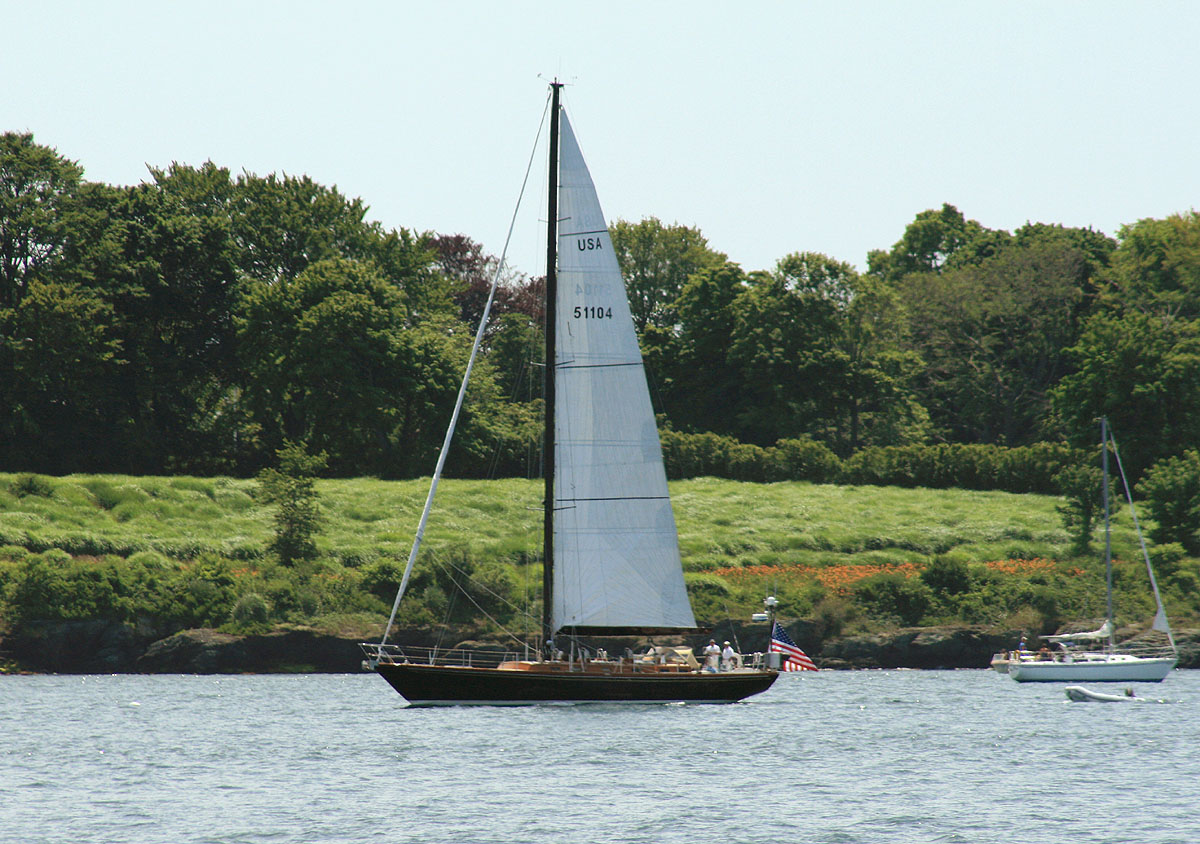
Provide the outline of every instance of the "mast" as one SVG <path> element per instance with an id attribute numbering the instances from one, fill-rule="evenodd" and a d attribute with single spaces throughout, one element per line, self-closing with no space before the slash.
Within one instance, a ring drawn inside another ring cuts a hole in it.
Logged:
<path id="1" fill-rule="evenodd" d="M 547 220 L 547 249 L 544 312 L 545 363 L 544 368 L 544 434 L 543 457 L 545 490 L 544 495 L 543 558 L 543 642 L 549 642 L 554 635 L 552 615 L 553 600 L 554 530 L 555 421 L 557 258 L 559 119 L 561 83 L 556 80 L 550 84 L 552 94 L 549 141 L 549 162 Z"/>
<path id="2" fill-rule="evenodd" d="M 1105 525 L 1106 596 L 1107 594 L 1106 614 L 1109 631 L 1108 636 L 1109 640 L 1108 647 L 1110 653 L 1115 649 L 1115 637 L 1113 613 L 1112 588 L 1113 575 L 1112 570 L 1109 485 L 1108 434 L 1107 417 L 1101 417 L 1102 445 L 1102 491 Z"/>

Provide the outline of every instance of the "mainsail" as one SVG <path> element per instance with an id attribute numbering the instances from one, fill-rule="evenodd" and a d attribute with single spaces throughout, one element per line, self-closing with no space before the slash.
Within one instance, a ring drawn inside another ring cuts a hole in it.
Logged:
<path id="1" fill-rule="evenodd" d="M 553 629 L 575 628 L 578 632 L 696 628 L 683 578 L 675 523 L 669 497 L 660 443 L 625 288 L 595 189 L 565 113 L 561 115 L 556 373 Z"/>

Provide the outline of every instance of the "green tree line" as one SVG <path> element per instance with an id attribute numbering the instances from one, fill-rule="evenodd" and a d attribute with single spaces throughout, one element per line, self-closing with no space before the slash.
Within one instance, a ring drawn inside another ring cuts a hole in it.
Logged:
<path id="1" fill-rule="evenodd" d="M 496 261 L 468 237 L 385 227 L 367 220 L 365 204 L 302 176 L 233 174 L 212 163 L 156 168 L 137 186 L 114 186 L 87 181 L 82 167 L 23 132 L 0 137 L 0 466 L 14 472 L 251 475 L 289 442 L 326 456 L 328 474 L 410 478 L 430 471 Z M 864 271 L 821 253 L 796 251 L 766 269 L 744 269 L 710 246 L 698 228 L 648 219 L 611 225 L 675 475 L 687 458 L 732 477 L 812 477 L 808 464 L 838 462 L 827 478 L 956 477 L 969 469 L 936 469 L 939 460 L 976 459 L 988 449 L 1026 449 L 1041 473 L 1032 489 L 1061 469 L 1059 455 L 1094 449 L 1099 415 L 1112 420 L 1129 474 L 1138 479 L 1158 461 L 1183 458 L 1200 440 L 1200 218 L 1195 211 L 1125 224 L 1114 237 L 1092 230 L 1032 222 L 1012 232 L 988 229 L 948 204 L 918 213 L 891 247 L 869 253 Z M 509 272 L 504 281 L 447 471 L 462 476 L 536 474 L 540 414 L 540 280 Z M 724 442 L 721 460 L 695 457 L 703 435 Z M 1012 458 L 977 475 L 1010 477 Z"/>

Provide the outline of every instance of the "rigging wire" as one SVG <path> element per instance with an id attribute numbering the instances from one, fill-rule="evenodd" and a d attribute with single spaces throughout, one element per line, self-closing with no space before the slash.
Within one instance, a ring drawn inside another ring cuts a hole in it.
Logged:
<path id="1" fill-rule="evenodd" d="M 546 123 L 546 115 L 549 111 L 550 102 L 549 97 L 538 130 L 502 251 L 497 266 L 457 397 L 455 407 L 440 452 L 430 487 L 401 582 L 379 645 L 381 653 L 391 631 L 402 598 L 407 587 L 424 532 L 454 431 L 464 400 L 471 372 L 483 338 L 499 281 L 505 265 L 508 250 L 517 218 L 535 159 L 542 128 Z"/>
<path id="2" fill-rule="evenodd" d="M 525 640 L 513 633 L 483 608 L 473 595 L 456 580 L 449 570 L 453 570 L 502 603 L 519 613 L 521 608 L 515 606 L 503 596 L 475 580 L 467 573 L 450 562 L 435 560 L 435 564 L 441 568 L 454 586 L 456 591 L 451 599 L 445 620 L 448 625 L 454 602 L 459 593 L 475 606 L 475 608 L 507 636 L 520 644 L 524 644 Z"/>
<path id="3" fill-rule="evenodd" d="M 1111 443 L 1113 453 L 1130 511 L 1132 519 L 1146 566 L 1149 579 L 1157 605 L 1157 612 L 1154 621 L 1154 629 L 1158 629 L 1158 624 L 1162 624 L 1165 628 L 1160 632 L 1165 632 L 1172 648 L 1176 649 L 1176 644 L 1164 611 L 1164 607 L 1144 538 L 1137 517 L 1130 488 L 1120 458 L 1112 428 L 1109 422 L 1107 428 L 1108 443 L 1104 447 Z"/>

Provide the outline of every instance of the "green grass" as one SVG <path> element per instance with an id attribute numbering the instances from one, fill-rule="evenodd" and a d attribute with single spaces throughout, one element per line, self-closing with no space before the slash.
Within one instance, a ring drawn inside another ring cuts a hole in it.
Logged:
<path id="1" fill-rule="evenodd" d="M 761 485 L 711 479 L 698 479 L 671 484 L 685 566 L 699 569 L 730 565 L 740 559 L 752 564 L 845 564 L 872 559 L 920 561 L 932 555 L 952 552 L 968 561 L 1041 557 L 1068 557 L 1071 543 L 1054 508 L 1057 499 L 1044 496 L 986 492 L 821 485 L 798 482 Z M 1118 526 L 1119 546 L 1133 548 L 1135 541 Z"/>
<path id="2" fill-rule="evenodd" d="M 1071 560 L 1071 542 L 1057 514 L 1054 497 L 993 492 L 822 485 L 801 482 L 758 484 L 703 478 L 671 483 L 683 561 L 693 586 L 721 604 L 707 607 L 739 616 L 763 597 L 758 586 L 728 593 L 706 579 L 715 570 L 752 567 L 824 567 L 853 565 L 924 566 L 936 555 L 968 565 L 1010 559 Z M 0 544 L 11 573 L 22 553 L 37 554 L 58 548 L 78 558 L 132 558 L 149 571 L 163 566 L 156 559 L 185 567 L 204 554 L 227 559 L 237 578 L 234 593 L 269 592 L 272 606 L 321 604 L 313 617 L 362 619 L 363 605 L 337 604 L 332 586 L 314 587 L 317 570 L 295 574 L 274 570 L 264 551 L 273 533 L 272 509 L 255 502 L 253 479 L 76 475 L 19 482 L 17 475 L 0 473 Z M 428 489 L 428 479 L 399 482 L 360 478 L 318 481 L 316 486 L 325 521 L 317 540 L 321 558 L 320 576 L 349 588 L 383 563 L 404 564 Z M 523 480 L 473 481 L 443 480 L 425 535 L 426 554 L 464 554 L 479 565 L 495 563 L 518 567 L 541 561 L 542 483 Z M 1114 523 L 1114 551 L 1121 558 L 1135 562 L 1140 555 L 1127 511 L 1120 512 Z M 796 615 L 810 612 L 822 596 L 817 589 L 792 595 Z M 413 583 L 435 602 L 444 583 Z M 1091 572 L 1098 566 L 1100 536 L 1094 553 L 1078 562 Z M 294 609 L 271 620 L 302 620 Z M 1185 561 L 1183 569 L 1199 574 L 1195 561 Z M 1191 605 L 1171 609 L 1193 614 Z"/>
<path id="3" fill-rule="evenodd" d="M 1049 497 L 992 492 L 836 486 L 805 483 L 754 484 L 704 478 L 670 484 L 685 567 L 695 570 L 735 564 L 843 564 L 866 558 L 915 561 L 950 551 L 967 560 L 1069 556 L 1069 539 Z M 238 558 L 261 554 L 272 534 L 271 510 L 253 501 L 253 480 L 74 475 L 52 479 L 53 495 L 19 497 L 8 491 L 16 476 L 0 473 L 0 543 L 38 550 L 54 547 L 85 554 L 87 546 L 126 556 L 140 550 L 154 550 L 179 560 L 207 551 Z M 541 482 L 521 480 L 476 481 L 442 480 L 424 538 L 429 548 L 467 546 L 478 556 L 508 560 L 541 553 Z M 323 553 L 342 560 L 407 555 L 428 489 L 428 480 L 389 481 L 363 478 L 318 481 L 317 489 L 326 519 L 318 542 Z M 1115 543 L 1119 554 L 1133 555 L 1137 547 L 1124 517 L 1117 518 Z"/>

